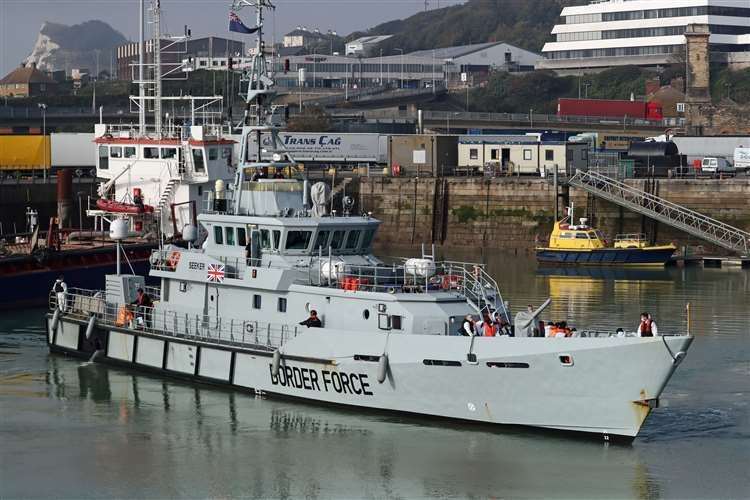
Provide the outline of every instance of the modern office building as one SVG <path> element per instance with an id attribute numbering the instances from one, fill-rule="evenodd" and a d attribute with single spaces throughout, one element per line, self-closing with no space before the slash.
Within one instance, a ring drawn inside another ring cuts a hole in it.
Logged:
<path id="1" fill-rule="evenodd" d="M 710 33 L 710 47 L 712 59 L 718 62 L 729 62 L 750 52 L 750 0 L 595 0 L 587 5 L 562 8 L 561 23 L 552 28 L 555 41 L 545 44 L 542 50 L 544 58 L 537 65 L 537 69 L 553 69 L 562 73 L 586 70 L 593 71 L 615 66 L 632 65 L 655 67 L 670 64 L 680 60 L 685 44 L 684 32 L 689 24 L 708 25 Z"/>

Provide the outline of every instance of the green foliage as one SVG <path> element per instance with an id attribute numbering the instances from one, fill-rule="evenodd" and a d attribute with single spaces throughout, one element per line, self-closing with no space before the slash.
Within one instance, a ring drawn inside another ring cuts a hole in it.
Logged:
<path id="1" fill-rule="evenodd" d="M 531 108 L 536 113 L 555 114 L 557 107 L 557 100 L 564 97 L 569 98 L 578 98 L 579 84 L 583 95 L 588 83 L 588 97 L 600 99 L 629 99 L 631 94 L 636 96 L 643 95 L 645 88 L 645 81 L 650 75 L 649 71 L 633 66 L 624 66 L 610 69 L 600 73 L 583 75 L 580 79 L 576 76 L 560 77 L 549 71 L 538 71 L 520 74 L 511 74 L 504 72 L 496 72 L 491 76 L 487 86 L 473 91 L 470 101 L 472 111 L 528 113 Z"/>
<path id="2" fill-rule="evenodd" d="M 330 116 L 319 106 L 308 106 L 304 108 L 302 113 L 294 116 L 289 120 L 287 129 L 291 132 L 323 132 L 330 131 L 332 127 Z"/>
<path id="3" fill-rule="evenodd" d="M 712 68 L 711 75 L 711 93 L 714 101 L 720 101 L 728 98 L 739 104 L 747 104 L 750 100 L 750 68 L 737 71 L 732 71 L 725 67 L 721 68 Z"/>
<path id="4" fill-rule="evenodd" d="M 560 12 L 563 6 L 586 4 L 589 0 L 470 0 L 464 4 L 418 13 L 406 19 L 387 22 L 377 26 L 366 32 L 353 33 L 347 39 L 353 39 L 363 35 L 389 34 L 395 36 L 383 44 L 384 53 L 394 53 L 393 48 L 402 48 L 407 52 L 427 49 L 493 41 L 504 41 L 532 51 L 540 51 L 544 42 L 551 40 L 550 32 L 554 24 L 558 21 Z"/>
<path id="5" fill-rule="evenodd" d="M 479 210 L 473 206 L 462 205 L 452 210 L 452 214 L 458 219 L 459 223 L 464 223 L 481 218 L 483 213 Z"/>

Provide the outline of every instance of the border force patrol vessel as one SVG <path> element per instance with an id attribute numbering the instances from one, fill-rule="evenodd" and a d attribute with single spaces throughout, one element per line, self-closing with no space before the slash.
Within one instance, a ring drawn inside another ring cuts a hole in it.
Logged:
<path id="1" fill-rule="evenodd" d="M 198 219 L 205 241 L 198 241 L 196 228 L 186 227 L 182 236 L 196 245 L 185 248 L 166 246 L 153 252 L 151 275 L 162 279 L 159 289 L 148 289 L 140 275 L 108 275 L 104 291 L 71 289 L 52 298 L 47 319 L 49 349 L 99 361 L 251 391 L 258 395 L 277 395 L 357 407 L 498 424 L 512 424 L 633 438 L 637 433 L 693 340 L 689 334 L 646 338 L 582 330 L 579 338 L 533 338 L 533 328 L 540 311 L 518 313 L 513 319 L 495 281 L 481 265 L 437 260 L 431 254 L 390 265 L 373 256 L 371 248 L 380 222 L 368 214 L 351 214 L 352 204 L 346 201 L 342 213 L 330 210 L 330 192 L 322 182 L 310 187 L 306 181 L 259 178 L 259 170 L 287 165 L 285 153 L 278 147 L 271 164 L 247 157 L 247 142 L 265 131 L 278 136 L 277 109 L 270 105 L 273 94 L 262 51 L 262 14 L 269 0 L 243 1 L 257 10 L 258 48 L 249 76 L 248 111 L 243 130 L 242 162 L 233 183 L 208 193 Z M 489 313 L 514 324 L 516 337 L 459 336 L 465 315 Z M 130 309 L 139 287 L 155 298 L 153 306 Z M 309 328 L 298 323 L 315 310 L 321 326 Z M 114 222 L 111 229 L 115 240 L 124 226 Z"/>

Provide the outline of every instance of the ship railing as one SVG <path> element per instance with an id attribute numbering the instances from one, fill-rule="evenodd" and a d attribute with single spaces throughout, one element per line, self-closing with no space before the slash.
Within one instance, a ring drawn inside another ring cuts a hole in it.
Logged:
<path id="1" fill-rule="evenodd" d="M 623 233 L 616 235 L 614 240 L 615 242 L 630 241 L 635 241 L 639 242 L 646 241 L 646 235 L 643 233 Z"/>
<path id="2" fill-rule="evenodd" d="M 202 207 L 202 213 L 209 214 L 234 214 L 234 201 L 231 192 L 226 192 L 226 197 L 222 198 L 217 198 L 215 192 L 210 191 L 203 194 Z"/>
<path id="3" fill-rule="evenodd" d="M 434 261 L 434 270 L 431 265 L 424 267 L 414 263 L 368 266 L 349 264 L 323 258 L 313 260 L 308 268 L 308 276 L 305 284 L 330 288 L 338 288 L 351 292 L 420 293 L 454 292 L 467 299 L 479 314 L 500 312 L 509 323 L 510 318 L 497 283 L 487 272 L 483 264 L 453 261 Z"/>
<path id="4" fill-rule="evenodd" d="M 281 346 L 304 331 L 300 325 L 294 325 L 228 318 L 217 315 L 209 315 L 172 310 L 160 307 L 157 300 L 154 307 L 137 306 L 107 300 L 105 291 L 78 289 L 69 289 L 65 296 L 66 301 L 62 309 L 64 316 L 83 321 L 89 321 L 92 316 L 96 318 L 96 326 L 124 328 L 152 334 L 184 339 L 272 351 Z M 49 303 L 51 312 L 58 308 L 58 295 L 53 292 L 50 296 Z"/>

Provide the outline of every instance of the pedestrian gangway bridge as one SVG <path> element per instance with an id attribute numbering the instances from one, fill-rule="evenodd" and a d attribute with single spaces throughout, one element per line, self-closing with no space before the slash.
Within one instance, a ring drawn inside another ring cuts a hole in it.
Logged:
<path id="1" fill-rule="evenodd" d="M 750 233 L 661 198 L 594 171 L 579 171 L 567 181 L 569 185 L 583 190 L 595 196 L 646 216 L 714 244 L 744 256 L 750 256 Z"/>

